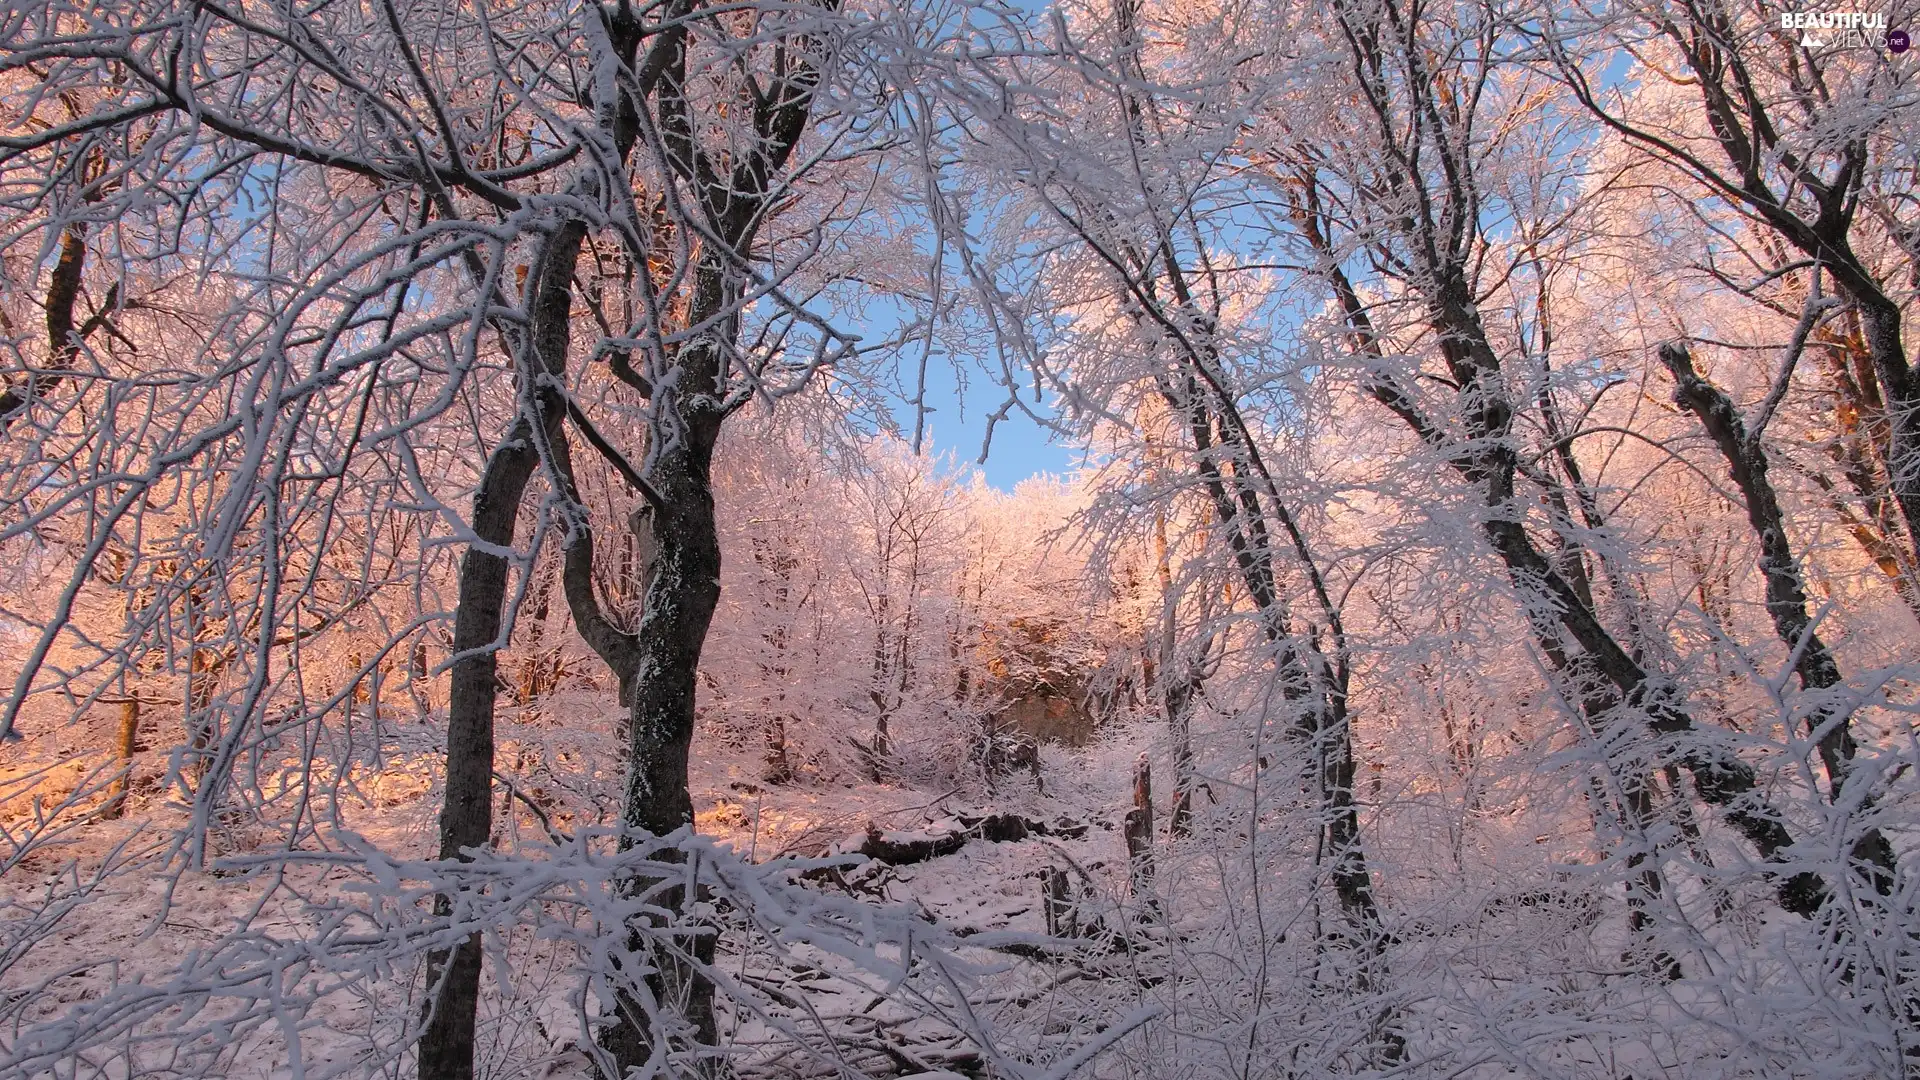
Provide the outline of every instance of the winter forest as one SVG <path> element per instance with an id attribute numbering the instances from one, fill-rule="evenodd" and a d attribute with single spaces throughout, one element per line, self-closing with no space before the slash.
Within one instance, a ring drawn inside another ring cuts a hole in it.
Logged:
<path id="1" fill-rule="evenodd" d="M 1742 0 L 10 0 L 0 27 L 0 1078 L 1062 1080 L 1913 1078 L 1920 1072 L 1920 56 L 1907 50 L 1912 4 L 1839 17 Z M 994 487 L 979 468 L 1050 442 L 1074 462 Z"/>

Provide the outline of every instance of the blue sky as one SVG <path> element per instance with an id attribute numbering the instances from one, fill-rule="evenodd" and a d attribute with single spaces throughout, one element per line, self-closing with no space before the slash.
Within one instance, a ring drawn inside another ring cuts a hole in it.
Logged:
<path id="1" fill-rule="evenodd" d="M 930 408 L 923 451 L 929 455 L 951 454 L 957 464 L 971 464 L 979 458 L 988 416 L 1005 400 L 1005 389 L 975 374 L 963 392 L 951 364 L 937 360 L 929 365 L 927 397 Z M 1009 491 L 1021 481 L 1042 473 L 1066 474 L 1077 467 L 1079 455 L 1075 448 L 1052 440 L 1053 434 L 1015 410 L 996 426 L 987 462 L 978 466 L 991 486 Z M 897 398 L 892 405 L 902 435 L 910 438 L 914 419 L 911 403 Z"/>
<path id="2" fill-rule="evenodd" d="M 1072 443 L 1062 440 L 1016 407 L 996 425 L 987 459 L 979 463 L 988 420 L 1006 401 L 1007 389 L 992 372 L 995 365 L 992 347 L 977 336 L 991 331 L 976 327 L 961 330 L 948 326 L 932 356 L 926 358 L 926 427 L 921 449 L 928 456 L 950 456 L 955 466 L 976 466 L 990 485 L 1009 492 L 1024 479 L 1044 473 L 1065 474 L 1077 469 L 1081 455 Z M 915 315 L 899 299 L 871 293 L 857 297 L 858 307 L 842 315 L 846 326 L 867 341 L 894 341 L 898 343 L 883 356 L 879 381 L 897 433 L 911 441 L 916 417 L 911 401 L 922 357 L 920 341 L 906 328 Z M 1022 387 L 1021 397 L 1027 408 L 1047 416 L 1052 411 L 1045 404 L 1036 404 L 1030 383 Z"/>

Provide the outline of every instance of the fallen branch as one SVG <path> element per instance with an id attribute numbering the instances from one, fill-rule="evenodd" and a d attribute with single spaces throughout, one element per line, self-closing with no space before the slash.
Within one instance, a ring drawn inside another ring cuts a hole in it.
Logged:
<path id="1" fill-rule="evenodd" d="M 1017 842 L 1037 837 L 1081 838 L 1090 830 L 1086 824 L 1063 819 L 1050 823 L 1008 812 L 975 817 L 957 814 L 953 821 L 959 827 L 930 831 L 902 832 L 882 830 L 869 820 L 863 839 L 849 851 L 895 866 L 917 863 L 955 853 L 970 840 L 979 839 L 995 843 Z"/>

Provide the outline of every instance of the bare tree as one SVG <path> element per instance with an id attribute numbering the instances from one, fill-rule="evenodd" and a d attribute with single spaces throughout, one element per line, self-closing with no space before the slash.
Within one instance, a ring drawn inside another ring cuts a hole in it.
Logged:
<path id="1" fill-rule="evenodd" d="M 1904 345 L 1902 300 L 1873 248 L 1911 242 L 1915 228 L 1875 184 L 1897 109 L 1911 102 L 1912 84 L 1901 65 L 1853 64 L 1850 52 L 1803 50 L 1796 34 L 1779 26 L 1772 8 L 1713 0 L 1690 0 L 1675 7 L 1610 9 L 1604 18 L 1580 8 L 1550 20 L 1542 42 L 1558 73 L 1589 113 L 1645 152 L 1728 204 L 1832 277 L 1857 313 L 1866 364 L 1850 374 L 1879 384 L 1859 386 L 1861 400 L 1884 399 L 1887 478 L 1905 524 L 1904 559 L 1920 562 L 1920 386 Z M 1691 88 L 1708 130 L 1642 113 L 1594 82 L 1589 66 L 1577 60 L 1583 39 L 1632 41 L 1644 63 L 1673 65 L 1661 74 Z M 1877 228 L 1880 241 L 1862 235 Z"/>
<path id="2" fill-rule="evenodd" d="M 1604 728 L 1622 707 L 1644 717 L 1650 734 L 1672 740 L 1702 799 L 1716 807 L 1770 861 L 1784 857 L 1793 840 L 1778 813 L 1756 801 L 1756 772 L 1716 739 L 1703 738 L 1684 704 L 1617 639 L 1577 588 L 1535 544 L 1516 499 L 1522 461 L 1511 430 L 1519 410 L 1505 388 L 1505 367 L 1479 310 L 1475 274 L 1483 259 L 1481 208 L 1493 197 L 1481 161 L 1492 152 L 1474 141 L 1481 107 L 1493 108 L 1487 92 L 1500 64 L 1487 50 L 1498 25 L 1491 12 L 1482 13 L 1479 63 L 1435 69 L 1425 54 L 1424 27 L 1399 5 L 1389 2 L 1343 6 L 1336 24 L 1365 136 L 1379 153 L 1360 164 L 1365 173 L 1341 174 L 1353 159 L 1344 154 L 1332 159 L 1308 146 L 1289 180 L 1296 195 L 1293 213 L 1345 318 L 1365 371 L 1366 391 L 1481 494 L 1486 508 L 1480 528 L 1505 567 L 1546 657 L 1566 677 L 1588 723 Z M 1455 398 L 1444 420 L 1391 366 L 1368 304 L 1343 268 L 1350 249 L 1333 232 L 1336 206 L 1356 215 L 1349 226 L 1373 259 L 1416 296 L 1445 370 L 1436 378 Z M 1781 874 L 1779 899 L 1789 909 L 1811 917 L 1826 891 L 1817 874 L 1800 871 Z M 1616 775 L 1620 805 L 1637 831 L 1653 808 L 1642 770 L 1630 765 Z"/>
<path id="3" fill-rule="evenodd" d="M 1750 424 L 1724 391 L 1702 377 L 1695 369 L 1685 344 L 1671 344 L 1661 348 L 1660 359 L 1675 379 L 1675 400 L 1698 418 L 1726 463 L 1760 547 L 1759 564 L 1766 583 L 1766 606 L 1777 635 L 1788 650 L 1802 689 L 1812 693 L 1835 691 L 1843 682 L 1837 660 L 1819 635 L 1808 607 L 1807 590 L 1788 535 L 1780 500 L 1771 481 L 1763 434 L 1822 305 L 1811 303 L 1794 336 L 1773 387 Z M 1839 805 L 1858 750 L 1845 702 L 1829 700 L 1816 705 L 1805 719 L 1809 735 L 1815 740 L 1827 777 L 1829 801 Z M 1894 885 L 1895 857 L 1891 845 L 1876 827 L 1868 826 L 1850 847 L 1877 891 L 1886 895 Z M 1871 808 L 1872 796 L 1862 795 L 1861 806 Z"/>

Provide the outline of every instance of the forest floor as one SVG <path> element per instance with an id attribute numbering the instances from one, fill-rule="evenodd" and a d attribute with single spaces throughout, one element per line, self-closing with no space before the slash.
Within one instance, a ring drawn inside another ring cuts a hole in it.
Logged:
<path id="1" fill-rule="evenodd" d="M 163 783 L 168 764 L 159 753 L 139 756 L 124 817 L 103 821 L 106 727 L 32 728 L 0 758 L 0 824 L 16 843 L 37 832 L 33 853 L 0 872 L 0 913 L 12 955 L 0 957 L 0 986 L 9 1001 L 32 998 L 15 1022 L 44 1023 L 78 1012 L 127 1008 L 131 984 L 161 985 L 185 970 L 275 963 L 276 952 L 312 935 L 331 913 L 363 901 L 366 875 L 323 863 L 274 865 L 292 819 L 329 822 L 302 834 L 302 851 L 341 851 L 364 841 L 397 860 L 428 858 L 436 846 L 442 724 L 411 720 L 385 722 L 378 743 L 361 731 L 354 769 L 320 779 L 332 806 L 293 806 L 269 784 L 254 783 L 244 807 L 210 830 L 207 857 L 196 866 L 175 849 L 189 810 Z M 1061 826 L 1017 840 L 968 839 L 956 850 L 907 865 L 873 866 L 819 886 L 863 899 L 904 903 L 962 938 L 991 930 L 1044 934 L 1043 875 L 1048 868 L 1071 869 L 1082 892 L 1124 891 L 1126 858 L 1119 826 L 1127 793 L 1103 760 L 1121 749 L 1043 750 L 1048 797 L 1025 772 L 989 785 L 982 776 L 931 784 L 860 779 L 849 770 L 804 770 L 792 784 L 766 784 L 759 748 L 709 734 L 695 739 L 691 779 L 699 832 L 754 862 L 851 854 L 876 833 L 897 844 L 948 837 L 989 812 Z M 502 717 L 497 760 L 519 789 L 496 804 L 495 847 L 507 852 L 547 831 L 610 824 L 621 787 L 609 704 L 575 698 L 564 710 Z M 302 1069 L 351 1068 L 400 1001 L 352 989 L 311 1003 Z M 283 1042 L 269 1025 L 255 1030 L 256 1051 L 234 1056 L 229 1076 L 294 1076 Z M 556 1052 L 536 1075 L 586 1075 L 584 1058 L 547 1030 L 540 1033 Z M 549 956 L 551 986 L 565 983 L 564 962 Z M 183 1000 L 169 1010 L 181 1018 L 208 1003 Z M 528 1060 L 521 1059 L 495 1075 L 520 1075 Z M 264 874 L 234 868 L 245 863 L 274 868 Z"/>

